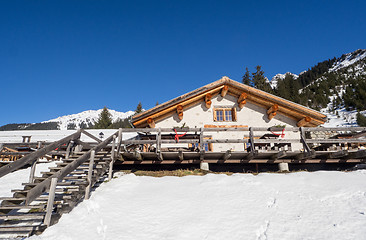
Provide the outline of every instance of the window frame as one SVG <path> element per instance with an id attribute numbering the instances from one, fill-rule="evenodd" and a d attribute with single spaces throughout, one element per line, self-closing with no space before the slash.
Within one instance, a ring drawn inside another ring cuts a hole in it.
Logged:
<path id="1" fill-rule="evenodd" d="M 218 107 L 213 109 L 213 118 L 214 122 L 236 122 L 237 120 L 237 114 L 236 109 L 235 107 L 229 108 L 231 107 Z M 230 111 L 231 115 L 231 120 L 227 120 L 226 111 Z M 218 120 L 218 114 L 217 114 L 219 111 L 222 112 L 222 116 L 223 120 Z"/>

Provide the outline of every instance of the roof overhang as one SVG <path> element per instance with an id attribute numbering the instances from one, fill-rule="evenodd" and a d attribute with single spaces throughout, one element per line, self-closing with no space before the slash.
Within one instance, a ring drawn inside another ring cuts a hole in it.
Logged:
<path id="1" fill-rule="evenodd" d="M 311 120 L 305 124 L 310 127 L 318 126 L 326 122 L 327 116 L 319 112 L 301 105 L 282 98 L 249 86 L 232 80 L 227 77 L 220 78 L 221 79 L 183 95 L 143 112 L 132 117 L 132 122 L 135 127 L 146 127 L 150 124 L 147 123 L 148 119 L 153 119 L 157 122 L 175 113 L 178 105 L 182 106 L 183 108 L 187 108 L 203 100 L 208 93 L 214 96 L 220 93 L 221 89 L 227 86 L 228 88 L 228 94 L 238 97 L 245 92 L 247 96 L 246 100 L 250 102 L 268 109 L 275 104 L 278 105 L 278 112 L 295 120 L 300 121 L 306 118 Z"/>

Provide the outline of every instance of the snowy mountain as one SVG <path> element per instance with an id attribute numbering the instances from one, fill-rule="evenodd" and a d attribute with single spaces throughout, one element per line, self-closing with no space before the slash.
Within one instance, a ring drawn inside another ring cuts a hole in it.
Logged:
<path id="1" fill-rule="evenodd" d="M 337 62 L 333 64 L 332 68 L 329 69 L 329 72 L 333 72 L 343 68 L 345 68 L 351 65 L 356 63 L 360 63 L 360 60 L 366 58 L 366 49 L 359 49 L 351 53 L 345 54 L 340 58 L 338 60 L 337 58 Z M 357 69 L 359 70 L 363 70 L 365 65 L 363 64 L 357 64 Z"/>
<path id="2" fill-rule="evenodd" d="M 270 83 L 272 89 L 277 88 L 277 84 L 279 80 L 284 80 L 287 74 L 291 75 L 295 78 L 293 79 L 297 79 L 299 76 L 295 74 L 288 72 L 284 74 L 277 74 L 273 77 L 269 83 Z"/>
<path id="3" fill-rule="evenodd" d="M 98 120 L 99 116 L 103 109 L 98 109 L 100 110 L 92 110 L 84 111 L 80 113 L 63 116 L 57 118 L 42 122 L 43 123 L 55 122 L 58 124 L 58 128 L 61 130 L 66 130 L 71 128 L 74 129 L 78 129 L 82 127 L 89 127 L 95 123 Z M 134 114 L 134 111 L 122 112 L 120 112 L 113 110 L 108 109 L 110 110 L 108 110 L 111 115 L 113 123 L 114 122 L 118 121 L 116 120 L 124 119 Z"/>

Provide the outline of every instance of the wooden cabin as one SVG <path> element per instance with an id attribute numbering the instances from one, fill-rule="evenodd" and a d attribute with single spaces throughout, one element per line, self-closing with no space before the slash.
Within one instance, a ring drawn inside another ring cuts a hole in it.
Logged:
<path id="1" fill-rule="evenodd" d="M 253 137 L 258 138 L 300 138 L 292 132 L 286 132 L 286 127 L 315 127 L 325 123 L 327 119 L 326 115 L 319 112 L 298 104 L 246 85 L 232 80 L 227 77 L 221 79 L 152 108 L 132 117 L 132 124 L 137 128 L 177 128 L 181 127 L 198 128 L 230 128 L 253 127 L 284 127 L 285 129 L 279 132 L 265 132 Z M 242 143 L 231 143 L 229 144 L 222 143 L 218 144 L 208 144 L 205 150 L 208 151 L 220 152 L 229 150 L 234 151 L 245 151 L 248 146 Z M 212 137 L 215 138 L 220 134 L 219 138 L 236 139 L 241 139 L 250 137 L 242 133 L 231 131 L 226 132 L 210 132 L 211 136 L 204 136 L 208 138 Z M 290 150 L 295 151 L 303 149 L 303 145 L 299 143 L 295 143 L 290 146 Z"/>

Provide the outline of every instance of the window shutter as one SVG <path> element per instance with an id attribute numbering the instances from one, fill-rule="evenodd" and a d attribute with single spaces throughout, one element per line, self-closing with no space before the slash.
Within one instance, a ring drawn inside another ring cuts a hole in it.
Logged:
<path id="1" fill-rule="evenodd" d="M 214 121 L 217 121 L 217 114 L 216 109 L 213 109 L 214 117 Z"/>
<path id="2" fill-rule="evenodd" d="M 232 110 L 232 119 L 233 121 L 237 121 L 237 114 L 236 107 L 233 107 Z"/>

